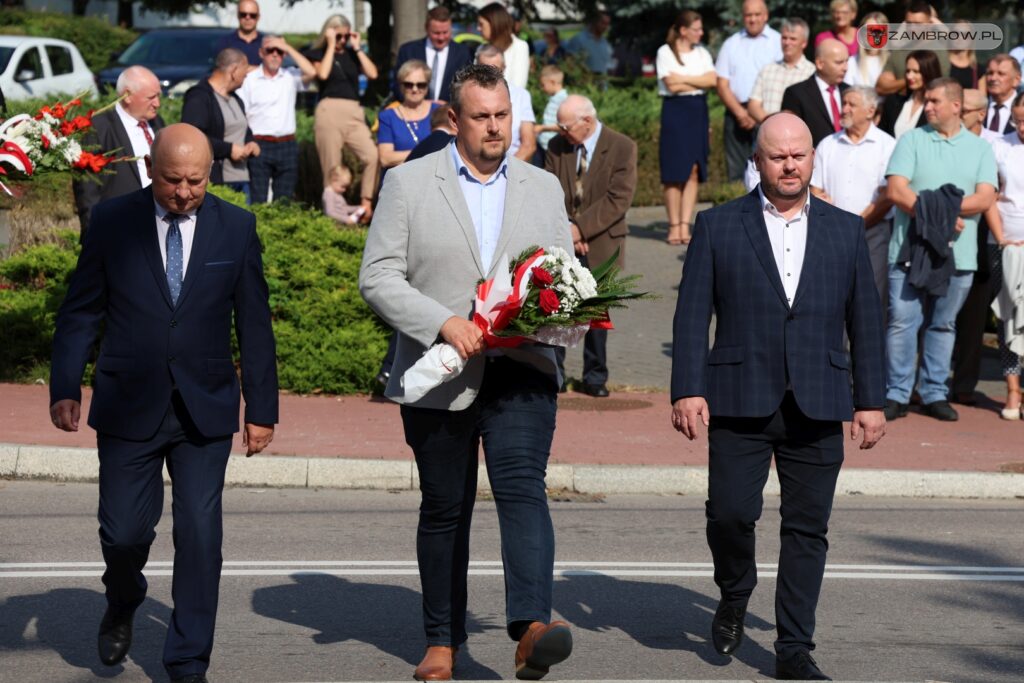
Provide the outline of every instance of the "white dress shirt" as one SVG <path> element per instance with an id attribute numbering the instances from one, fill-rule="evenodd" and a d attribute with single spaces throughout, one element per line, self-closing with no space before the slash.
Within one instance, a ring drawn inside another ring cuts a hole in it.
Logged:
<path id="1" fill-rule="evenodd" d="M 142 188 L 148 187 L 151 183 L 145 163 L 144 158 L 150 151 L 150 145 L 147 141 L 145 135 L 139 125 L 139 121 L 127 113 L 119 101 L 115 106 L 115 110 L 126 130 L 131 144 L 131 156 L 137 157 L 136 163 L 139 173 Z M 150 125 L 145 123 L 151 137 L 155 137 L 155 132 Z M 122 154 L 127 154 L 130 150 L 122 150 Z"/>
<path id="2" fill-rule="evenodd" d="M 524 122 L 535 123 L 536 119 L 532 106 L 532 99 L 528 91 L 509 82 L 508 84 L 512 108 L 512 135 L 508 155 L 514 156 L 521 146 L 521 128 Z"/>
<path id="3" fill-rule="evenodd" d="M 814 77 L 824 104 L 826 113 L 828 114 L 829 120 L 833 122 L 833 128 L 839 122 L 834 119 L 832 107 L 832 97 L 834 96 L 837 109 L 841 117 L 842 105 L 841 94 L 838 84 L 831 93 L 828 91 L 829 85 L 816 74 Z"/>
<path id="4" fill-rule="evenodd" d="M 825 191 L 831 198 L 834 205 L 846 211 L 859 215 L 871 204 L 880 201 L 880 192 L 887 184 L 885 172 L 896 143 L 895 139 L 871 123 L 866 133 L 858 142 L 852 141 L 845 129 L 824 138 L 816 149 L 811 185 Z"/>
<path id="5" fill-rule="evenodd" d="M 196 213 L 193 211 L 183 215 L 178 221 L 178 225 L 182 240 L 182 254 L 183 258 L 182 271 L 183 280 L 188 270 L 190 255 L 195 233 L 196 223 Z M 165 271 L 167 267 L 167 260 L 166 241 L 169 225 L 163 218 L 170 212 L 158 203 L 154 201 L 156 214 L 156 227 L 158 235 L 158 240 L 162 261 Z"/>
<path id="6" fill-rule="evenodd" d="M 449 50 L 449 44 L 439 51 L 435 49 L 430 39 L 426 39 L 425 58 L 425 62 L 429 68 L 433 69 L 435 54 L 437 59 L 437 68 L 433 70 L 431 77 L 432 87 L 429 92 L 433 94 L 433 99 L 439 99 L 440 92 L 442 88 Z"/>
<path id="7" fill-rule="evenodd" d="M 1001 186 L 998 200 L 996 205 L 1002 219 L 1005 239 L 1012 241 L 1024 240 L 1024 144 L 1015 130 L 993 145 Z"/>
<path id="8" fill-rule="evenodd" d="M 237 93 L 243 102 L 249 127 L 254 135 L 281 137 L 295 134 L 296 130 L 295 103 L 297 94 L 303 87 L 301 71 L 294 67 L 280 68 L 274 76 L 267 75 L 263 66 L 249 72 Z"/>
<path id="9" fill-rule="evenodd" d="M 802 207 L 792 218 L 786 219 L 765 196 L 762 189 L 758 187 L 765 222 L 779 274 L 782 281 L 788 304 L 792 306 L 800 280 L 806 247 L 810 195 L 809 192 Z"/>

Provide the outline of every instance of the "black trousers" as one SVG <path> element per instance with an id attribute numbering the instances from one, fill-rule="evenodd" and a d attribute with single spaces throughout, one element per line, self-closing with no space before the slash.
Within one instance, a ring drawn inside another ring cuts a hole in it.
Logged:
<path id="1" fill-rule="evenodd" d="M 837 478 L 843 459 L 842 422 L 812 420 L 802 413 L 789 391 L 775 414 L 760 418 L 712 417 L 709 430 L 709 496 L 706 504 L 707 538 L 714 560 L 715 580 L 726 603 L 745 606 L 757 582 L 755 559 L 755 526 L 762 513 L 764 488 L 774 453 L 781 489 L 781 544 L 775 601 L 777 630 L 776 653 L 785 658 L 800 650 L 814 650 L 815 613 L 823 575 L 828 544 L 826 536 Z"/>
<path id="2" fill-rule="evenodd" d="M 609 375 L 607 363 L 607 348 L 608 330 L 598 329 L 592 329 L 585 335 L 583 343 L 583 383 L 591 385 L 602 385 L 607 383 Z M 556 359 L 561 377 L 566 378 L 564 365 L 566 347 L 556 347 L 555 351 Z M 580 256 L 579 260 L 583 266 L 590 268 L 588 256 Z"/>
<path id="3" fill-rule="evenodd" d="M 734 115 L 726 108 L 723 127 L 724 147 L 727 170 L 727 177 L 729 181 L 742 181 L 747 162 L 752 153 L 757 129 L 745 130 L 740 127 Z"/>
<path id="4" fill-rule="evenodd" d="M 172 587 L 173 609 L 166 634 L 163 663 L 171 679 L 206 673 L 213 645 L 222 559 L 222 493 L 232 435 L 210 439 L 199 434 L 176 392 L 157 434 L 147 441 L 129 441 L 105 434 L 98 434 L 99 467 L 99 533 L 106 570 L 103 576 L 108 604 L 115 610 L 134 609 L 144 601 L 148 587 L 143 572 L 162 512 L 164 489 L 162 469 L 165 460 L 172 480 L 172 500 L 174 556 Z"/>
<path id="5" fill-rule="evenodd" d="M 978 266 L 968 295 L 956 319 L 956 336 L 954 348 L 952 390 L 954 396 L 973 393 L 980 378 L 980 370 L 983 351 L 983 339 L 985 327 L 990 315 L 990 306 L 1002 287 L 1002 268 L 1001 255 L 998 246 L 988 244 L 989 229 L 983 217 L 978 225 Z"/>

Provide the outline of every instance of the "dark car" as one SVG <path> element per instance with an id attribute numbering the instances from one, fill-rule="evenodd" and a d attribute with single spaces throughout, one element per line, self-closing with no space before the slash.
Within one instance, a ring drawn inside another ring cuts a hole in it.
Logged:
<path id="1" fill-rule="evenodd" d="M 183 96 L 186 90 L 210 74 L 220 41 L 236 29 L 226 28 L 183 27 L 177 28 L 155 29 L 144 33 L 115 58 L 113 63 L 99 72 L 97 79 L 99 89 L 114 92 L 119 74 L 128 66 L 142 65 L 154 72 L 160 81 L 164 94 L 173 97 Z"/>

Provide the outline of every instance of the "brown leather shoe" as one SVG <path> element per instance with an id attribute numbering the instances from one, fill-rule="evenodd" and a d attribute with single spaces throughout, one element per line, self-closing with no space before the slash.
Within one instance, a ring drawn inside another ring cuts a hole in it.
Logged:
<path id="1" fill-rule="evenodd" d="M 455 662 L 455 658 L 458 648 L 450 646 L 428 646 L 425 656 L 414 672 L 414 679 L 420 681 L 446 681 L 452 679 Z"/>
<path id="2" fill-rule="evenodd" d="M 539 622 L 532 622 L 521 638 L 515 654 L 516 678 L 522 680 L 538 680 L 548 673 L 550 667 L 563 661 L 570 656 L 572 649 L 572 634 L 567 624 L 561 620 L 546 624 Z"/>

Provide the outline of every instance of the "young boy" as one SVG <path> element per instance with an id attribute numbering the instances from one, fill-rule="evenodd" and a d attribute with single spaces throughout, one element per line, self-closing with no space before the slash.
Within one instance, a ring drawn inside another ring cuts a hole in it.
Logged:
<path id="1" fill-rule="evenodd" d="M 534 165 L 543 168 L 547 148 L 550 140 L 558 133 L 557 120 L 557 112 L 560 105 L 569 95 L 563 85 L 564 79 L 564 73 L 556 65 L 545 65 L 541 71 L 540 76 L 540 84 L 542 91 L 550 97 L 543 112 L 542 123 L 534 123 L 534 130 L 537 135 L 537 147 L 533 160 Z"/>
<path id="2" fill-rule="evenodd" d="M 344 224 L 356 224 L 365 211 L 362 207 L 348 204 L 344 196 L 352 181 L 351 171 L 343 165 L 338 165 L 331 169 L 328 180 L 329 184 L 324 189 L 322 197 L 323 210 L 326 215 Z"/>

